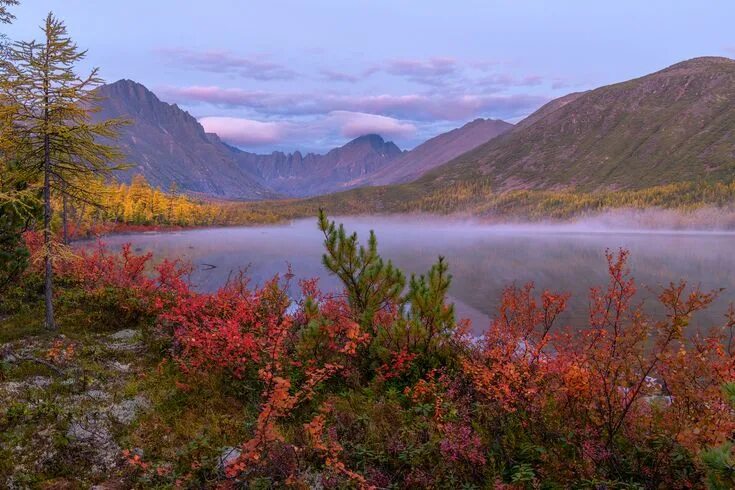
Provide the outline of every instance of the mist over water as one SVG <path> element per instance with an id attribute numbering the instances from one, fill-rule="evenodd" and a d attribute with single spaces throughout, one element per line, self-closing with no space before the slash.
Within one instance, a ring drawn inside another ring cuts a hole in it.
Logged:
<path id="1" fill-rule="evenodd" d="M 372 228 L 376 231 L 380 253 L 408 273 L 425 273 L 440 254 L 447 258 L 453 278 L 451 293 L 460 317 L 471 318 L 474 332 L 481 333 L 496 310 L 503 288 L 511 284 L 522 285 L 533 280 L 539 292 L 545 288 L 558 292 L 571 292 L 572 298 L 563 322 L 581 327 L 587 319 L 589 287 L 607 285 L 607 270 L 604 254 L 606 249 L 628 248 L 631 252 L 630 268 L 639 285 L 639 296 L 648 311 L 660 313 L 652 300 L 663 284 L 684 279 L 692 286 L 699 285 L 704 289 L 726 288 L 711 308 L 695 317 L 695 323 L 703 328 L 723 322 L 729 301 L 735 299 L 735 263 L 732 253 L 735 248 L 735 234 L 726 232 L 665 230 L 661 228 L 652 231 L 629 226 L 611 227 L 609 220 L 588 220 L 562 225 L 492 225 L 416 217 L 338 218 L 349 231 L 356 231 L 363 242 Z M 151 251 L 156 258 L 179 257 L 194 264 L 193 282 L 200 291 L 212 291 L 223 285 L 231 274 L 246 268 L 254 284 L 261 284 L 277 273 L 286 273 L 289 263 L 296 278 L 320 277 L 320 284 L 325 290 L 336 291 L 340 285 L 321 265 L 322 237 L 313 218 L 275 226 L 205 229 L 171 233 L 109 236 L 104 241 L 113 248 L 130 241 L 138 251 Z"/>

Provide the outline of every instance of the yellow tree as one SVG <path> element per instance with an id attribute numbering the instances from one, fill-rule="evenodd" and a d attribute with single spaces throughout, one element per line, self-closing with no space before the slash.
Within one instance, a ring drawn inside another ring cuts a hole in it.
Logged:
<path id="1" fill-rule="evenodd" d="M 24 150 L 19 160 L 27 173 L 38 177 L 43 186 L 43 215 L 46 327 L 55 330 L 53 307 L 53 282 L 51 221 L 53 216 L 52 193 L 79 201 L 92 200 L 84 185 L 85 179 L 109 173 L 121 156 L 116 148 L 103 144 L 99 140 L 114 138 L 122 121 L 112 120 L 96 123 L 90 117 L 98 99 L 94 89 L 102 82 L 95 67 L 87 77 L 76 74 L 75 67 L 86 56 L 69 37 L 64 23 L 49 13 L 42 28 L 44 36 L 43 41 L 13 42 L 8 49 L 8 62 L 3 65 L 4 75 L 10 82 L 4 95 L 20 108 L 15 117 L 16 130 L 21 134 Z"/>

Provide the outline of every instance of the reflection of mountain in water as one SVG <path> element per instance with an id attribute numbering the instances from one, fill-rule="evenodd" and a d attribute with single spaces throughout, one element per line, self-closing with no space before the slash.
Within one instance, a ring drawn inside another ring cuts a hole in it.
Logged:
<path id="1" fill-rule="evenodd" d="M 727 288 L 711 309 L 697 317 L 705 325 L 721 322 L 735 286 L 735 263 L 731 259 L 731 251 L 735 245 L 735 235 L 695 234 L 592 233 L 588 232 L 560 233 L 533 227 L 486 227 L 438 222 L 411 222 L 394 219 L 366 220 L 347 219 L 349 229 L 355 229 L 364 238 L 371 227 L 376 230 L 381 253 L 409 273 L 424 273 L 440 253 L 447 257 L 454 279 L 451 294 L 456 299 L 458 314 L 474 319 L 476 332 L 484 329 L 482 314 L 491 315 L 495 310 L 503 288 L 514 283 L 520 286 L 531 280 L 541 289 L 572 292 L 572 298 L 565 321 L 580 326 L 586 320 L 588 288 L 606 284 L 605 249 L 627 248 L 631 250 L 630 266 L 639 286 L 639 297 L 650 311 L 656 311 L 651 300 L 658 287 L 685 278 L 692 285 L 701 284 L 702 289 Z M 318 277 L 324 289 L 335 290 L 340 286 L 335 278 L 326 275 L 321 263 L 321 238 L 313 219 L 288 225 L 268 227 L 195 230 L 180 233 L 110 237 L 107 242 L 112 246 L 129 241 L 157 256 L 179 256 L 199 266 L 192 277 L 199 290 L 213 290 L 225 283 L 230 274 L 246 267 L 254 284 L 261 284 L 277 273 L 285 273 L 290 263 L 296 278 Z M 216 268 L 200 267 L 212 263 Z M 293 283 L 293 293 L 297 293 L 297 284 Z"/>

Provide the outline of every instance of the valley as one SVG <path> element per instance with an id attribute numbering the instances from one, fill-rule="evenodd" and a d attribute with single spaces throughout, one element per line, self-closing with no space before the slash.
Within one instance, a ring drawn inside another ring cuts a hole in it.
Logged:
<path id="1" fill-rule="evenodd" d="M 338 2 L 206 1 L 54 2 L 50 0 L 0 0 L 0 487 L 12 490 L 243 489 L 354 490 L 735 489 L 735 67 L 731 2 L 473 2 Z"/>

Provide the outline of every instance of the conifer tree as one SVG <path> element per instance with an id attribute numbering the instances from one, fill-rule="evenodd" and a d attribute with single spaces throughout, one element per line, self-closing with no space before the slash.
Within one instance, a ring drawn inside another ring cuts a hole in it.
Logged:
<path id="1" fill-rule="evenodd" d="M 350 304 L 359 316 L 358 320 L 364 328 L 373 330 L 373 317 L 378 310 L 392 303 L 398 304 L 406 282 L 405 275 L 389 261 L 385 262 L 378 253 L 375 233 L 371 230 L 367 246 L 359 245 L 356 232 L 348 236 L 342 224 L 337 227 L 335 222 L 328 220 L 324 211 L 319 210 L 318 225 L 325 238 L 324 244 L 327 251 L 323 256 L 323 265 L 341 280 L 345 287 Z"/>
<path id="2" fill-rule="evenodd" d="M 440 343 L 448 341 L 452 334 L 456 325 L 454 304 L 447 302 L 447 297 L 452 277 L 448 272 L 448 265 L 444 257 L 440 256 L 436 264 L 432 265 L 427 275 L 412 276 L 409 285 L 405 300 L 409 306 L 406 316 L 413 329 L 419 333 L 415 336 L 424 344 L 419 346 L 424 354 L 434 353 Z"/>
<path id="3" fill-rule="evenodd" d="M 0 292 L 14 281 L 27 266 L 28 254 L 22 239 L 22 233 L 27 230 L 34 216 L 38 210 L 35 189 L 19 175 L 16 157 L 19 141 L 13 127 L 18 106 L 2 95 L 12 82 L 5 77 L 0 77 Z M 0 0 L 0 24 L 8 24 L 15 18 L 8 10 L 9 6 L 19 5 L 16 0 Z M 0 66 L 7 64 L 6 36 L 0 32 Z"/>
<path id="4" fill-rule="evenodd" d="M 16 6 L 19 4 L 18 0 L 0 0 L 0 24 L 7 24 L 12 22 L 15 18 L 9 10 L 8 7 L 12 6 Z"/>
<path id="5" fill-rule="evenodd" d="M 53 310 L 53 254 L 51 224 L 53 215 L 52 194 L 64 196 L 76 201 L 91 202 L 93 198 L 84 186 L 85 180 L 98 175 L 110 173 L 121 154 L 114 148 L 103 143 L 99 140 L 114 138 L 122 121 L 110 120 L 99 123 L 92 122 L 91 117 L 97 98 L 94 89 L 102 82 L 95 67 L 88 76 L 78 76 L 75 70 L 77 64 L 86 56 L 69 37 L 64 23 L 49 13 L 42 28 L 44 41 L 13 42 L 8 50 L 8 62 L 3 65 L 4 76 L 8 81 L 4 95 L 19 107 L 14 123 L 23 143 L 19 160 L 25 173 L 42 181 L 43 191 L 43 215 L 46 327 L 55 330 Z"/>

